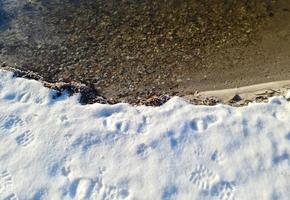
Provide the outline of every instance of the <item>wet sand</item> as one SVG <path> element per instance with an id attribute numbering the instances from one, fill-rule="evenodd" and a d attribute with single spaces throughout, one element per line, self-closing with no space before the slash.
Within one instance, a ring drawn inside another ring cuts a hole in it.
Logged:
<path id="1" fill-rule="evenodd" d="M 197 91 L 231 88 L 266 82 L 290 79 L 290 0 L 238 1 L 207 1 L 187 0 L 179 1 L 175 0 L 163 1 L 115 1 L 89 0 L 85 1 L 73 0 L 60 1 L 56 0 L 23 1 L 19 0 L 0 0 L 0 61 L 3 66 L 11 66 L 25 70 L 31 70 L 44 77 L 44 81 L 53 82 L 63 81 L 68 82 L 74 81 L 84 83 L 93 88 L 108 99 L 112 98 L 118 101 L 131 101 L 135 99 L 146 98 L 153 94 L 163 94 L 183 96 L 193 94 Z"/>

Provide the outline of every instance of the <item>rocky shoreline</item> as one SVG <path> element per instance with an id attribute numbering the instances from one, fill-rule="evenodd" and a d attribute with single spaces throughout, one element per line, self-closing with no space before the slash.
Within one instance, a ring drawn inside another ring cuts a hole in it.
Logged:
<path id="1" fill-rule="evenodd" d="M 284 1 L 249 1 L 245 0 L 237 1 L 217 1 L 213 2 L 192 0 L 146 1 L 116 1 L 90 0 L 86 1 L 72 0 L 52 0 L 24 1 L 16 0 L 11 3 L 7 0 L 2 0 L 0 7 L 6 14 L 1 18 L 0 41 L 0 61 L 16 68 L 34 72 L 42 76 L 46 82 L 78 82 L 90 86 L 108 99 L 115 99 L 119 102 L 132 102 L 136 99 L 144 99 L 154 95 L 160 96 L 173 95 L 183 96 L 193 94 L 198 90 L 220 89 L 282 79 L 290 73 L 287 67 L 287 55 L 271 50 L 269 55 L 265 54 L 269 48 L 260 45 L 270 42 L 269 38 L 262 39 L 261 34 L 274 20 L 282 18 L 287 24 L 288 8 Z M 288 37 L 285 24 L 279 24 L 284 44 Z M 280 36 L 279 30 L 274 30 L 271 34 Z M 273 63 L 279 62 L 284 62 L 276 67 Z M 275 58 L 280 55 L 278 62 Z M 278 42 L 279 47 L 284 46 Z M 284 45 L 286 49 L 286 51 L 289 45 Z"/>
<path id="2" fill-rule="evenodd" d="M 213 106 L 219 104 L 224 104 L 236 107 L 246 106 L 250 103 L 257 102 L 257 103 L 268 102 L 269 98 L 276 96 L 282 96 L 286 97 L 287 101 L 290 101 L 290 97 L 287 96 L 290 89 L 290 81 L 284 81 L 284 83 L 261 84 L 259 85 L 240 88 L 217 91 L 201 92 L 196 91 L 194 94 L 181 96 L 187 101 L 195 105 L 202 105 Z M 161 106 L 173 97 L 169 95 L 150 94 L 146 97 L 137 97 L 136 99 L 129 101 L 120 101 L 117 99 L 108 99 L 100 94 L 94 87 L 75 82 L 68 83 L 62 82 L 51 83 L 44 81 L 43 77 L 38 75 L 33 72 L 25 70 L 24 71 L 16 68 L 5 66 L 0 67 L 0 69 L 5 70 L 12 71 L 15 77 L 30 79 L 39 81 L 46 87 L 56 91 L 54 98 L 60 97 L 64 92 L 71 96 L 75 94 L 80 94 L 80 98 L 79 100 L 82 105 L 98 103 L 107 104 L 128 103 L 135 106 L 139 106 L 143 105 L 148 106 Z"/>

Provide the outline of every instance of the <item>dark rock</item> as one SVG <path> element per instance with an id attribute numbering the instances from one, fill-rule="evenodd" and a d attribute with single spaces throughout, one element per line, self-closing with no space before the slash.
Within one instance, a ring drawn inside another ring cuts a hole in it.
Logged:
<path id="1" fill-rule="evenodd" d="M 80 89 L 80 95 L 81 95 L 80 99 L 80 103 L 84 105 L 87 104 L 94 103 L 97 97 L 100 96 L 97 91 L 97 90 L 92 87 L 85 86 L 81 86 Z"/>
<path id="2" fill-rule="evenodd" d="M 237 93 L 231 100 L 231 101 L 238 102 L 242 100 L 242 99 Z"/>

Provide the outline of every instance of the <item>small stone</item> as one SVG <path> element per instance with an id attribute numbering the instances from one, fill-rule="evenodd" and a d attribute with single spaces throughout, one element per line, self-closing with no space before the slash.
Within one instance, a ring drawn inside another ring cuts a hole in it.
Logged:
<path id="1" fill-rule="evenodd" d="M 1 67 L 6 67 L 7 65 L 4 61 L 1 65 Z"/>
<path id="2" fill-rule="evenodd" d="M 231 100 L 231 101 L 238 102 L 242 100 L 242 99 L 237 93 Z"/>

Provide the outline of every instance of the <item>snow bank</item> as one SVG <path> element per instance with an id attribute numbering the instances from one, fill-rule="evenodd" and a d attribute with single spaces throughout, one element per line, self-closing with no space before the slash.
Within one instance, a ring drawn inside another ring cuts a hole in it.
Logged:
<path id="1" fill-rule="evenodd" d="M 145 107 L 133 107 L 126 104 L 108 105 L 78 105 L 78 96 L 69 98 L 65 95 L 59 97 L 36 81 L 13 78 L 11 73 L 1 71 L 0 76 L 0 199 L 107 199 L 130 199 L 139 200 L 160 199 L 164 200 L 175 199 L 288 199 L 290 195 L 290 103 L 281 97 L 272 98 L 268 104 L 251 104 L 247 107 L 237 108 L 221 105 L 211 107 L 191 105 L 176 97 L 159 108 Z"/>

